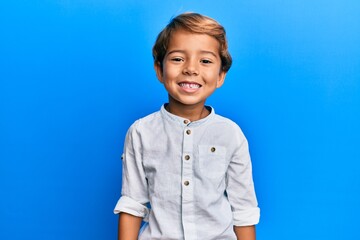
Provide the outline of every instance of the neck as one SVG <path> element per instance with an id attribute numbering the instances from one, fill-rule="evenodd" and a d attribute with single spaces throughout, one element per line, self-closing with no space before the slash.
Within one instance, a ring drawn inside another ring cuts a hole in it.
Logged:
<path id="1" fill-rule="evenodd" d="M 169 103 L 166 107 L 166 110 L 171 113 L 178 116 L 188 119 L 191 121 L 196 121 L 204 118 L 210 114 L 209 110 L 205 108 L 204 104 L 194 105 L 189 105 L 179 104 L 169 101 Z"/>

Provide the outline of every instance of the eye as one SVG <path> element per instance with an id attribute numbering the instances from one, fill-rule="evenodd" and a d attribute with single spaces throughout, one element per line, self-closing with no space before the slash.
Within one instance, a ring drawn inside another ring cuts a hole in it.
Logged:
<path id="1" fill-rule="evenodd" d="M 179 57 L 175 57 L 171 58 L 171 61 L 175 62 L 179 62 L 183 61 L 183 59 Z"/>
<path id="2" fill-rule="evenodd" d="M 212 63 L 212 61 L 208 59 L 203 59 L 199 62 L 206 64 L 208 64 Z"/>

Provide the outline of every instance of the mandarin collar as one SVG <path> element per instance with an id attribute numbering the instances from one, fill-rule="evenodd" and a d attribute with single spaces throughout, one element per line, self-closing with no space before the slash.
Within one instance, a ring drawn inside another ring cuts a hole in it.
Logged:
<path id="1" fill-rule="evenodd" d="M 215 112 L 213 107 L 209 106 L 205 106 L 210 112 L 210 114 L 204 118 L 194 121 L 191 122 L 189 119 L 178 116 L 167 111 L 165 107 L 166 107 L 167 104 L 163 104 L 161 107 L 160 111 L 163 117 L 171 121 L 173 121 L 183 126 L 190 126 L 194 127 L 203 124 L 211 119 L 215 116 Z"/>

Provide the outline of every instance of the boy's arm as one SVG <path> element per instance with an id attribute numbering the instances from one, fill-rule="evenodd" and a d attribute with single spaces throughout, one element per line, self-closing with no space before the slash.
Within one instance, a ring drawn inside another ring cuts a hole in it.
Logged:
<path id="1" fill-rule="evenodd" d="M 142 220 L 142 217 L 138 217 L 122 212 L 119 215 L 118 234 L 118 240 L 137 240 Z"/>
<path id="2" fill-rule="evenodd" d="M 238 240 L 256 240 L 255 225 L 259 222 L 260 214 L 260 210 L 257 202 L 252 175 L 252 167 L 247 140 L 239 128 L 238 129 L 237 134 L 234 134 L 235 140 L 233 140 L 236 146 L 234 151 L 231 156 L 231 160 L 227 172 L 227 183 L 226 190 L 227 196 L 232 208 L 233 215 L 234 231 L 236 234 Z"/>
<path id="3" fill-rule="evenodd" d="M 237 240 L 256 240 L 255 226 L 234 226 L 234 231 L 237 237 Z"/>
<path id="4" fill-rule="evenodd" d="M 149 211 L 146 205 L 149 201 L 148 196 L 147 182 L 144 169 L 142 163 L 142 151 L 141 140 L 139 136 L 137 128 L 140 121 L 136 121 L 129 129 L 126 135 L 124 147 L 124 153 L 122 157 L 123 164 L 122 165 L 123 170 L 122 179 L 122 195 L 115 207 L 114 213 L 119 214 L 118 233 L 118 240 L 137 240 L 142 220 L 142 219 L 148 215 Z"/>

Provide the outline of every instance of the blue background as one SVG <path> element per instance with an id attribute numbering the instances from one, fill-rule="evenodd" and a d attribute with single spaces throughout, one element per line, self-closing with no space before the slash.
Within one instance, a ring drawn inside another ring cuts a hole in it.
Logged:
<path id="1" fill-rule="evenodd" d="M 180 0 L 165 1 L 75 0 L 44 0 L 22 1 L 17 0 L 0 2 L 0 234 L 0 239 L 115 239 L 117 232 L 117 217 L 111 213 L 120 193 L 121 181 L 121 156 L 124 137 L 128 127 L 136 119 L 157 110 L 167 99 L 166 92 L 156 78 L 152 65 L 151 49 L 156 36 L 172 17 L 185 11 L 196 11 L 215 18 L 226 27 L 234 63 L 223 86 L 207 101 L 218 113 L 234 120 L 240 125 L 248 138 L 253 161 L 255 183 L 261 211 L 261 221 L 257 228 L 258 239 L 281 240 L 360 239 L 358 228 L 360 197 L 360 2 L 356 0 L 281 1 L 277 0 L 188 1 Z"/>

